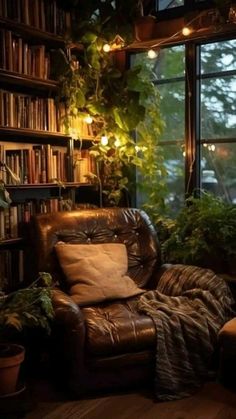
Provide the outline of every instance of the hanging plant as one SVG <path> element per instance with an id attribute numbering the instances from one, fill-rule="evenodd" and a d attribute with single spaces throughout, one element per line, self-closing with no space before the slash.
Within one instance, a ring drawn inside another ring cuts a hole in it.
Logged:
<path id="1" fill-rule="evenodd" d="M 84 49 L 75 57 L 71 52 L 67 58 L 61 51 L 61 66 L 56 66 L 60 75 L 59 79 L 61 83 L 60 98 L 66 101 L 68 112 L 65 119 L 65 124 L 68 131 L 72 119 L 91 115 L 93 122 L 92 126 L 95 140 L 90 152 L 96 160 L 99 171 L 97 175 L 102 184 L 103 194 L 107 197 L 106 204 L 118 205 L 123 191 L 131 187 L 131 179 L 134 172 L 133 168 L 138 168 L 142 181 L 142 187 L 146 186 L 146 194 L 150 200 L 155 200 L 155 206 L 163 204 L 164 188 L 163 177 L 167 175 L 162 162 L 161 150 L 158 146 L 158 140 L 162 126 L 159 110 L 159 95 L 157 89 L 151 82 L 149 70 L 140 65 L 128 70 L 119 69 L 116 62 L 116 52 L 106 53 L 103 48 L 105 42 L 104 33 L 106 34 L 106 39 L 114 39 L 114 30 L 108 33 L 107 19 L 103 25 L 98 19 L 92 20 L 90 12 L 90 19 L 86 23 L 87 32 L 83 33 L 79 40 Z"/>

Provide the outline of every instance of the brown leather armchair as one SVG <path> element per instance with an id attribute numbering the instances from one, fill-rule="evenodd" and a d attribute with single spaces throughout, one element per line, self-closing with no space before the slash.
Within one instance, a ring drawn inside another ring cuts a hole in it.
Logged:
<path id="1" fill-rule="evenodd" d="M 55 310 L 55 323 L 52 337 L 53 341 L 53 353 L 52 360 L 54 364 L 58 363 L 56 368 L 61 380 L 69 385 L 70 389 L 78 395 L 88 391 L 101 389 L 120 388 L 138 385 L 145 381 L 153 384 L 154 375 L 156 331 L 152 319 L 144 314 L 140 314 L 136 309 L 137 297 L 105 302 L 89 306 L 79 307 L 66 292 L 63 280 L 63 275 L 57 259 L 54 247 L 58 241 L 73 243 L 124 243 L 127 249 L 128 259 L 128 275 L 141 287 L 147 289 L 154 289 L 161 274 L 165 268 L 161 263 L 161 256 L 160 247 L 155 230 L 146 214 L 138 209 L 114 208 L 105 208 L 101 209 L 89 209 L 55 213 L 41 214 L 33 217 L 31 229 L 35 251 L 35 272 L 44 271 L 50 272 L 60 286 L 53 293 L 53 299 Z"/>
<path id="2" fill-rule="evenodd" d="M 82 247 L 86 251 L 85 264 L 92 263 L 91 252 L 94 246 L 89 247 L 83 244 L 100 244 L 99 248 L 122 248 L 128 261 L 128 275 L 132 278 L 131 282 L 136 289 L 134 282 L 143 290 L 155 290 L 161 283 L 176 278 L 178 266 L 162 265 L 160 247 L 156 232 L 147 215 L 142 210 L 125 208 L 105 208 L 101 209 L 86 209 L 66 212 L 43 214 L 34 217 L 31 227 L 32 237 L 35 250 L 34 276 L 40 271 L 50 272 L 58 285 L 53 292 L 53 302 L 55 309 L 55 319 L 51 341 L 51 359 L 57 381 L 67 385 L 77 396 L 93 390 L 132 387 L 142 384 L 156 384 L 155 368 L 156 358 L 157 326 L 152 318 L 139 309 L 140 300 L 138 296 L 108 300 L 84 305 L 75 303 L 64 271 L 61 267 L 58 258 L 58 246 L 65 246 L 73 264 L 76 257 L 81 258 Z M 220 310 L 226 322 L 232 315 L 227 305 L 233 301 L 218 278 L 217 292 L 212 295 L 212 306 Z M 228 355 L 228 344 L 235 336 L 235 318 L 232 329 L 226 325 L 219 333 L 222 366 Z M 96 287 L 103 293 L 108 289 L 111 283 L 117 283 L 113 269 L 105 287 Z M 218 292 L 223 295 L 221 305 L 216 304 Z M 210 325 L 214 329 L 216 321 L 218 326 L 223 320 L 219 317 Z M 81 266 L 75 270 L 76 278 L 81 272 Z M 210 275 L 211 281 L 216 280 L 207 270 L 206 279 Z M 102 273 L 101 263 L 97 272 Z M 95 288 L 98 282 L 95 275 Z M 184 266 L 184 269 L 195 268 Z M 77 244 L 76 250 L 72 244 Z M 170 275 L 166 271 L 170 268 Z"/>

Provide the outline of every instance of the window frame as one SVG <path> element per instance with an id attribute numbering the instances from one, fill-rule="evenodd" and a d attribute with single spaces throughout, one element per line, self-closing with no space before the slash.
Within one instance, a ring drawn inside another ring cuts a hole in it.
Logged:
<path id="1" fill-rule="evenodd" d="M 217 42 L 222 42 L 233 39 L 236 39 L 236 32 L 232 33 L 224 34 L 220 33 L 212 34 L 206 39 L 206 37 L 202 37 L 180 42 L 177 44 L 185 44 L 185 98 L 185 137 L 184 141 L 185 147 L 185 166 L 184 170 L 185 174 L 185 198 L 191 195 L 200 196 L 200 190 L 201 181 L 200 177 L 201 173 L 200 167 L 201 163 L 201 146 L 205 143 L 209 144 L 224 143 L 236 143 L 236 138 L 223 138 L 201 139 L 201 97 L 200 84 L 201 80 L 208 77 L 200 74 L 200 47 L 205 44 Z M 170 145 L 177 142 L 177 141 L 161 141 L 160 144 L 165 145 Z M 176 42 L 170 42 L 164 46 L 166 48 L 176 46 Z M 231 72 L 236 74 L 236 69 Z M 135 54 L 139 52 L 132 52 Z M 163 83 L 167 81 L 164 79 Z"/>

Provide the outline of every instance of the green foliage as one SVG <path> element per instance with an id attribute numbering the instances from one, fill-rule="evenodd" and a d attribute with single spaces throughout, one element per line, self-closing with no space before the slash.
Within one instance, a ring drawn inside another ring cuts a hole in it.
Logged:
<path id="1" fill-rule="evenodd" d="M 236 209 L 235 205 L 227 203 L 219 198 L 204 192 L 200 199 L 191 197 L 187 200 L 186 205 L 179 213 L 174 224 L 171 229 L 169 238 L 163 244 L 163 254 L 166 261 L 176 263 L 183 263 L 209 267 L 219 271 L 227 272 L 236 255 Z"/>
<path id="2" fill-rule="evenodd" d="M 54 316 L 54 312 L 51 299 L 51 289 L 52 279 L 50 274 L 44 272 L 40 272 L 39 277 L 30 287 L 18 290 L 6 295 L 0 297 L 0 336 L 5 335 L 13 330 L 21 332 L 25 329 L 29 329 L 37 327 L 49 334 L 51 330 L 51 322 Z"/>
<path id="3" fill-rule="evenodd" d="M 80 68 L 73 66 L 73 61 L 67 61 L 66 71 L 64 67 L 65 58 L 62 62 L 63 73 L 60 78 L 61 84 L 60 96 L 65 100 L 69 111 L 66 117 L 65 123 L 68 130 L 72 119 L 90 114 L 93 118 L 93 129 L 97 140 L 89 152 L 95 157 L 99 171 L 98 176 L 101 180 L 104 193 L 107 197 L 110 205 L 117 205 L 120 200 L 123 190 L 131 187 L 132 170 L 137 167 L 143 178 L 141 188 L 147 187 L 146 194 L 151 198 L 155 188 L 155 205 L 157 205 L 157 180 L 159 184 L 160 197 L 162 189 L 163 178 L 166 174 L 162 162 L 161 152 L 158 148 L 158 140 L 162 126 L 159 111 L 159 97 L 156 87 L 150 82 L 152 78 L 150 74 L 151 69 L 140 65 L 128 70 L 118 70 L 115 54 L 108 54 L 103 51 L 101 36 L 90 27 L 90 31 L 85 33 L 81 39 L 83 43 L 83 53 L 80 57 Z M 100 142 L 101 136 L 107 136 L 107 145 Z M 134 130 L 136 130 L 137 142 L 134 137 Z"/>

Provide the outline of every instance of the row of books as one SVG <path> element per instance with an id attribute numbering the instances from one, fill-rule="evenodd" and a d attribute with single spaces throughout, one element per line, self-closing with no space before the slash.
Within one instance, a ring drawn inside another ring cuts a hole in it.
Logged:
<path id="1" fill-rule="evenodd" d="M 32 216 L 36 214 L 40 214 L 44 213 L 53 212 L 63 211 L 69 209 L 71 204 L 69 200 L 65 198 L 55 197 L 40 199 L 29 199 L 24 202 L 15 203 L 9 206 L 9 208 L 0 208 L 0 240 L 15 239 L 19 237 L 24 236 L 24 231 L 26 223 L 29 223 Z"/>
<path id="2" fill-rule="evenodd" d="M 63 123 L 66 111 L 65 104 L 62 102 L 56 102 L 54 98 L 44 98 L 16 93 L 0 90 L 0 125 L 5 126 L 19 128 L 26 128 L 54 132 L 64 132 L 64 127 Z"/>
<path id="3" fill-rule="evenodd" d="M 24 251 L 21 249 L 10 249 L 12 250 L 5 249 L 1 249 L 0 252 L 0 291 L 3 291 L 7 293 L 12 291 L 18 288 L 24 280 Z"/>
<path id="4" fill-rule="evenodd" d="M 5 163 L 19 180 L 21 184 L 34 184 L 60 182 L 64 183 L 71 181 L 82 183 L 88 183 L 90 178 L 96 176 L 96 165 L 94 157 L 89 152 L 89 150 L 75 150 L 71 160 L 66 147 L 58 146 L 53 146 L 49 144 L 40 144 L 10 143 L 0 143 L 0 162 Z M 15 177 L 3 167 L 0 173 L 0 178 L 6 185 L 13 185 L 18 183 Z M 69 180 L 68 169 L 72 161 L 74 172 L 74 178 Z"/>
<path id="5" fill-rule="evenodd" d="M 58 146 L 53 146 L 49 144 L 33 144 L 17 143 L 11 142 L 13 143 L 0 143 L 0 161 L 6 164 L 10 169 L 20 180 L 20 184 L 28 184 L 51 183 L 57 181 L 65 182 L 69 181 L 68 176 L 68 171 L 69 157 L 66 147 Z M 0 178 L 4 183 L 9 185 L 18 183 L 15 178 L 7 171 L 3 169 L 0 173 Z"/>
<path id="6" fill-rule="evenodd" d="M 79 151 L 75 149 L 73 157 L 74 177 L 74 181 L 76 182 L 83 183 L 87 183 L 93 180 L 92 178 L 97 175 L 96 174 L 97 170 L 96 169 L 96 163 L 94 158 L 89 152 L 89 150 L 81 150 Z"/>
<path id="7" fill-rule="evenodd" d="M 26 128 L 34 130 L 39 130 L 53 132 L 57 132 L 71 135 L 75 139 L 79 138 L 81 139 L 94 137 L 93 124 L 86 123 L 84 118 L 80 117 L 69 117 L 69 127 L 66 128 L 65 120 L 67 113 L 66 103 L 62 102 L 59 102 L 53 98 L 44 98 L 36 96 L 21 94 L 0 89 L 0 126 L 18 128 Z"/>
<path id="8" fill-rule="evenodd" d="M 50 79 L 50 53 L 45 51 L 45 45 L 30 45 L 26 42 L 20 37 L 14 34 L 12 31 L 8 30 L 0 29 L 0 67 L 5 70 L 39 78 L 44 79 Z"/>
<path id="9" fill-rule="evenodd" d="M 54 34 L 61 35 L 67 32 L 71 26 L 71 21 L 72 19 L 71 12 L 63 10 L 62 8 L 58 7 L 56 0 L 0 0 L 0 16 L 8 19 L 15 20 L 16 22 L 25 24 L 34 27 L 43 31 L 50 32 Z"/>

